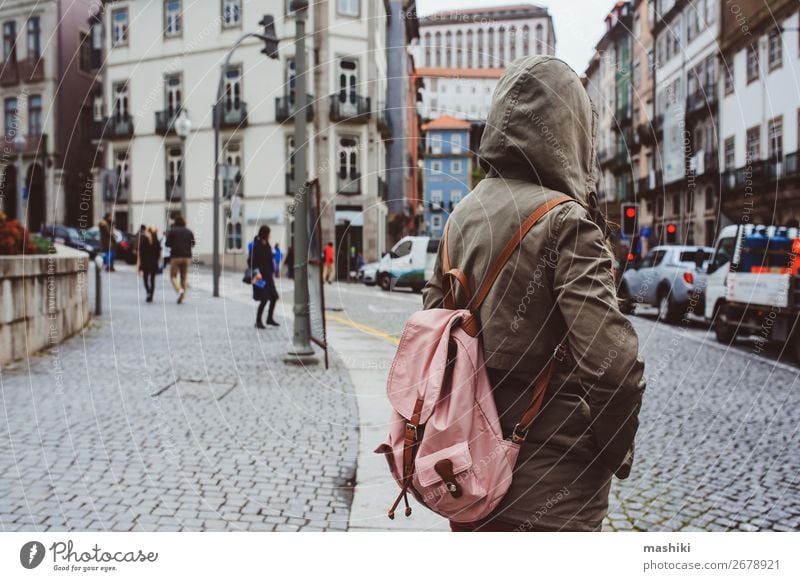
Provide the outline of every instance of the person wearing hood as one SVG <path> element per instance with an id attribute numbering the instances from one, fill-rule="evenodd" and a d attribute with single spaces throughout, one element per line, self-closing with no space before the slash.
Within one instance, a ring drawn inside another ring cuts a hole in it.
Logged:
<path id="1" fill-rule="evenodd" d="M 607 511 L 612 475 L 626 479 L 632 467 L 634 439 L 645 382 L 636 333 L 618 308 L 605 222 L 596 198 L 594 145 L 596 112 L 576 73 L 560 59 L 537 56 L 514 60 L 498 83 L 480 144 L 479 159 L 488 176 L 458 204 L 448 221 L 446 242 L 452 266 L 465 272 L 471 289 L 477 289 L 504 246 L 524 221 L 544 202 L 566 195 L 573 200 L 555 207 L 533 226 L 513 253 L 477 313 L 485 359 L 504 435 L 510 436 L 516 422 L 530 402 L 534 381 L 560 346 L 557 368 L 545 393 L 544 402 L 523 443 L 509 492 L 490 516 L 480 522 L 450 525 L 453 531 L 599 531 Z M 441 247 L 432 277 L 423 291 L 425 309 L 443 307 Z M 455 291 L 459 306 L 468 305 L 470 298 L 459 285 Z"/>

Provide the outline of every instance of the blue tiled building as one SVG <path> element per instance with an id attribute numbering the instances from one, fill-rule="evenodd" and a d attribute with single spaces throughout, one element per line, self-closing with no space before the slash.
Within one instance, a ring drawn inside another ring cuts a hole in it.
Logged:
<path id="1" fill-rule="evenodd" d="M 426 234 L 436 238 L 441 237 L 449 214 L 463 197 L 467 195 L 471 188 L 471 154 L 469 148 L 470 122 L 444 115 L 422 126 L 425 136 L 424 185 L 424 195 Z"/>

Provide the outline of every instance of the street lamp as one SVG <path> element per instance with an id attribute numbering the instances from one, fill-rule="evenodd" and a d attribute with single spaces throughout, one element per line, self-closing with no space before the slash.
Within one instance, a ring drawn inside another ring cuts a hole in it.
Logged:
<path id="1" fill-rule="evenodd" d="M 188 190 L 186 182 L 186 174 L 184 167 L 186 156 L 186 140 L 190 133 L 192 128 L 192 123 L 188 116 L 188 112 L 185 108 L 181 108 L 179 116 L 174 123 L 174 127 L 177 134 L 181 140 L 181 154 L 179 176 L 182 185 L 181 198 L 181 213 L 184 220 L 188 220 L 187 211 L 187 194 Z"/>
<path id="2" fill-rule="evenodd" d="M 14 142 L 17 153 L 17 177 L 16 181 L 17 197 L 17 218 L 21 224 L 24 216 L 27 220 L 27 213 L 23 209 L 25 201 L 23 170 L 23 154 L 27 141 L 20 131 L 16 135 Z"/>
<path id="3" fill-rule="evenodd" d="M 221 167 L 219 149 L 220 151 L 220 132 L 222 124 L 222 102 L 224 94 L 224 80 L 230 66 L 230 62 L 234 53 L 244 40 L 252 37 L 261 39 L 265 43 L 265 47 L 261 52 L 270 58 L 277 59 L 279 55 L 277 49 L 278 44 L 273 17 L 266 14 L 259 23 L 264 27 L 264 33 L 246 33 L 240 36 L 229 51 L 221 66 L 221 70 L 216 97 L 212 110 L 214 131 L 214 179 L 212 228 L 213 226 L 213 257 L 212 261 L 213 291 L 213 297 L 219 297 L 219 282 L 221 269 L 220 258 L 219 225 L 220 199 L 220 173 Z"/>

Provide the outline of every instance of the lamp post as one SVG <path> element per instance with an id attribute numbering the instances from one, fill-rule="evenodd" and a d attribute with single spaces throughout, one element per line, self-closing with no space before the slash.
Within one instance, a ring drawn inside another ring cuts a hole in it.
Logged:
<path id="1" fill-rule="evenodd" d="M 16 173 L 17 205 L 17 218 L 20 223 L 24 223 L 23 218 L 27 221 L 27 212 L 23 211 L 25 200 L 24 189 L 23 164 L 23 153 L 27 141 L 19 130 L 14 140 L 15 147 L 17 151 L 17 169 Z"/>
<path id="2" fill-rule="evenodd" d="M 212 110 L 214 131 L 214 179 L 213 202 L 213 258 L 212 262 L 213 280 L 213 297 L 219 297 L 219 282 L 221 269 L 220 260 L 219 224 L 220 200 L 220 172 L 221 168 L 219 151 L 220 147 L 220 132 L 222 124 L 222 102 L 224 94 L 224 80 L 234 53 L 244 40 L 251 37 L 258 38 L 264 41 L 265 47 L 261 52 L 273 60 L 278 58 L 278 45 L 273 16 L 265 15 L 260 22 L 264 29 L 264 33 L 246 33 L 239 37 L 227 54 L 221 66 L 221 70 L 216 97 Z"/>
<path id="3" fill-rule="evenodd" d="M 295 100 L 294 162 L 295 166 L 294 219 L 294 321 L 293 344 L 284 361 L 289 363 L 313 364 L 318 362 L 310 342 L 311 332 L 308 280 L 309 241 L 308 222 L 308 205 L 309 189 L 307 182 L 307 122 L 306 118 L 307 96 L 307 69 L 305 45 L 305 27 L 309 0 L 291 0 L 290 9 L 295 17 Z"/>
<path id="4" fill-rule="evenodd" d="M 179 176 L 182 185 L 181 198 L 181 213 L 184 220 L 188 220 L 187 211 L 187 197 L 188 189 L 186 186 L 186 173 L 184 170 L 186 155 L 186 140 L 190 133 L 192 128 L 192 123 L 188 116 L 188 111 L 182 107 L 179 116 L 174 123 L 174 127 L 177 134 L 181 140 L 181 154 Z"/>

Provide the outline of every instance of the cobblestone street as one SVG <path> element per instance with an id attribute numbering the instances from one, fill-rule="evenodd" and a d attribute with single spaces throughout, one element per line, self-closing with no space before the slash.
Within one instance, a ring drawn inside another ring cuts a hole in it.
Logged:
<path id="1" fill-rule="evenodd" d="M 2 426 L 0 438 L 0 530 L 66 530 L 163 531 L 192 530 L 346 530 L 356 458 L 357 412 L 348 376 L 334 357 L 331 370 L 289 368 L 280 360 L 290 344 L 292 326 L 279 316 L 280 329 L 255 330 L 253 302 L 213 299 L 205 288 L 191 288 L 186 303 L 177 306 L 172 288 L 161 289 L 166 277 L 159 277 L 155 304 L 145 304 L 140 284 L 130 267 L 107 277 L 103 317 L 95 318 L 84 332 L 50 352 L 2 370 Z"/>

